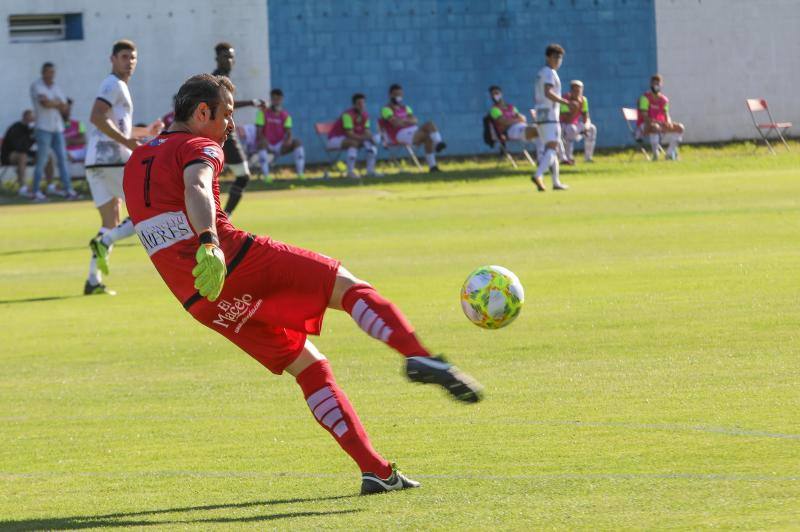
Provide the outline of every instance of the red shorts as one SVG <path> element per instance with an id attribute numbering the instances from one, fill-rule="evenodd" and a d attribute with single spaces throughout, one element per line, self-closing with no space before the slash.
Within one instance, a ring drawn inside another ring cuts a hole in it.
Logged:
<path id="1" fill-rule="evenodd" d="M 202 297 L 189 307 L 189 311 L 197 320 L 226 337 L 274 373 L 280 374 L 300 355 L 308 334 L 318 335 L 334 286 L 340 261 L 264 237 L 256 237 L 240 261 L 231 269 L 218 299 L 213 303 Z"/>

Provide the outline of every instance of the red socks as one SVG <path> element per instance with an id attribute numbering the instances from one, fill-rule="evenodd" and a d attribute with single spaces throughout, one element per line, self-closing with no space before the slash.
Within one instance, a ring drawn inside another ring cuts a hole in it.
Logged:
<path id="1" fill-rule="evenodd" d="M 313 414 L 321 426 L 330 432 L 339 445 L 352 457 L 362 471 L 376 474 L 382 478 L 388 478 L 392 472 L 389 462 L 374 450 L 359 418 L 344 392 L 339 388 L 327 360 L 321 360 L 313 364 L 301 372 L 296 379 Z"/>
<path id="2" fill-rule="evenodd" d="M 396 306 L 379 294 L 371 285 L 355 285 L 345 293 L 342 299 L 342 305 L 345 310 L 367 334 L 385 343 L 406 357 L 415 356 L 430 356 L 430 354 L 421 344 L 414 333 L 411 325 Z"/>

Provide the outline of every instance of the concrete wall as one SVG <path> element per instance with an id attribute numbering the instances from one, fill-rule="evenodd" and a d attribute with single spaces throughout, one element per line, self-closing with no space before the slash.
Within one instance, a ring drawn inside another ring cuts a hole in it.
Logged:
<path id="1" fill-rule="evenodd" d="M 800 109 L 796 94 L 800 79 L 800 0 L 656 0 L 655 6 L 657 26 L 658 60 L 659 71 L 665 76 L 665 92 L 671 100 L 671 113 L 674 119 L 685 123 L 687 127 L 686 141 L 714 141 L 757 136 L 744 103 L 745 98 L 765 97 L 777 121 L 792 121 L 800 128 Z"/>
<path id="2" fill-rule="evenodd" d="M 481 120 L 489 105 L 487 89 L 490 84 L 502 84 L 506 98 L 523 110 L 532 107 L 533 79 L 544 60 L 543 51 L 548 42 L 560 42 L 567 50 L 560 76 L 564 82 L 578 77 L 585 82 L 594 120 L 599 128 L 599 145 L 618 145 L 627 142 L 627 131 L 618 107 L 634 104 L 657 65 L 653 0 L 316 0 L 269 1 L 270 50 L 273 85 L 284 90 L 287 108 L 293 113 L 296 132 L 305 142 L 311 160 L 324 157 L 313 132 L 313 122 L 333 119 L 349 105 L 351 93 L 365 92 L 371 115 L 375 116 L 386 100 L 387 85 L 397 81 L 405 86 L 406 100 L 423 120 L 433 119 L 441 128 L 451 154 L 469 154 L 489 151 L 481 139 Z"/>
<path id="3" fill-rule="evenodd" d="M 134 121 L 148 122 L 171 108 L 171 98 L 184 79 L 196 73 L 209 72 L 215 67 L 213 46 L 220 40 L 228 40 L 236 46 L 238 60 L 232 77 L 244 98 L 266 95 L 269 82 L 267 7 L 264 0 L 235 0 L 224 3 L 186 0 L 140 0 L 136 2 L 117 0 L 3 0 L 0 4 L 0 55 L 3 67 L 3 82 L 0 86 L 0 136 L 13 121 L 18 120 L 22 109 L 31 107 L 29 86 L 40 74 L 41 63 L 53 61 L 57 68 L 57 82 L 74 101 L 74 117 L 86 120 L 100 83 L 110 71 L 109 59 L 112 42 L 120 38 L 131 38 L 139 46 L 139 64 L 130 84 L 134 105 Z M 84 40 L 34 43 L 9 43 L 8 16 L 12 14 L 71 13 L 83 13 Z M 250 119 L 254 111 L 243 111 L 241 119 Z"/>

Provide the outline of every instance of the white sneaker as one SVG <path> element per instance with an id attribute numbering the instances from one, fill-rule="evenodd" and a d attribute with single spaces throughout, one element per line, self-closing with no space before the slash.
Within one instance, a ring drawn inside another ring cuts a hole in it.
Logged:
<path id="1" fill-rule="evenodd" d="M 65 193 L 63 197 L 66 197 L 68 201 L 73 201 L 80 200 L 81 196 L 74 190 L 70 190 L 69 192 Z"/>
<path id="2" fill-rule="evenodd" d="M 22 197 L 29 197 L 31 196 L 27 185 L 23 185 L 18 191 L 18 195 Z"/>
<path id="3" fill-rule="evenodd" d="M 33 201 L 39 203 L 48 201 L 48 199 L 45 194 L 44 194 L 40 191 L 36 191 L 35 195 L 32 198 Z"/>
<path id="4" fill-rule="evenodd" d="M 56 188 L 55 183 L 52 183 L 47 186 L 46 191 L 47 194 L 56 196 L 61 197 L 67 197 L 67 193 L 63 191 Z"/>
<path id="5" fill-rule="evenodd" d="M 569 189 L 569 186 L 563 183 L 561 183 L 553 186 L 553 190 L 560 190 L 565 191 Z"/>

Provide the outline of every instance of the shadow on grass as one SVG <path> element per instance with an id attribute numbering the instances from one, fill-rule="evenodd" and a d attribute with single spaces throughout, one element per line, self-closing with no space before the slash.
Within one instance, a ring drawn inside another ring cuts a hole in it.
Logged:
<path id="1" fill-rule="evenodd" d="M 71 294 L 73 295 L 53 296 L 47 296 L 27 298 L 18 299 L 10 300 L 0 300 L 0 305 L 6 305 L 26 303 L 39 302 L 62 300 L 84 297 L 86 297 L 82 294 Z"/>
<path id="2" fill-rule="evenodd" d="M 223 523 L 248 523 L 302 517 L 329 516 L 356 513 L 360 511 L 355 509 L 320 511 L 304 511 L 273 513 L 243 517 L 219 517 L 188 519 L 179 518 L 158 520 L 132 519 L 132 518 L 172 513 L 264 507 L 286 504 L 340 500 L 357 497 L 353 495 L 325 497 L 264 500 L 241 503 L 219 504 L 126 512 L 87 516 L 76 516 L 0 521 L 0 530 L 10 530 L 17 531 L 86 529 L 112 527 L 137 527 L 180 524 Z"/>
<path id="3" fill-rule="evenodd" d="M 431 183 L 481 180 L 504 178 L 512 176 L 529 176 L 533 171 L 526 168 L 514 169 L 504 165 L 492 168 L 460 169 L 437 173 L 419 172 L 404 172 L 393 174 L 388 174 L 381 177 L 363 177 L 358 179 L 339 177 L 330 178 L 282 179 L 277 179 L 268 183 L 253 180 L 247 190 L 286 190 L 295 188 L 336 187 L 350 187 L 379 185 L 397 183 Z M 232 182 L 222 183 L 226 191 Z"/>
<path id="4" fill-rule="evenodd" d="M 0 256 L 8 256 L 30 254 L 34 254 L 58 252 L 66 251 L 83 250 L 88 252 L 89 248 L 87 244 L 86 246 L 55 247 L 36 249 L 23 249 L 0 251 Z M 114 244 L 114 248 L 138 247 L 141 245 L 137 242 L 130 243 Z"/>

